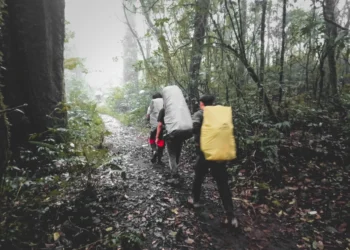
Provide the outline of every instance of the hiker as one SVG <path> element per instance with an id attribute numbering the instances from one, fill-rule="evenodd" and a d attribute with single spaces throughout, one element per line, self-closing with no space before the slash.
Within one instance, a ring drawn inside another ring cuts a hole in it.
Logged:
<path id="1" fill-rule="evenodd" d="M 233 213 L 233 208 L 232 195 L 228 183 L 228 174 L 226 168 L 226 161 L 214 161 L 206 160 L 205 156 L 201 148 L 201 135 L 203 122 L 203 118 L 204 108 L 207 106 L 213 106 L 215 99 L 215 97 L 211 95 L 205 95 L 200 98 L 200 110 L 196 112 L 193 116 L 193 128 L 194 138 L 196 146 L 197 160 L 194 167 L 195 174 L 192 191 L 192 197 L 190 197 L 189 202 L 192 203 L 195 208 L 199 208 L 201 206 L 199 202 L 200 201 L 201 187 L 204 181 L 206 175 L 210 169 L 211 173 L 217 184 L 218 189 L 224 208 L 226 212 L 226 216 L 224 220 L 224 224 L 233 226 L 237 228 L 238 226 L 238 222 Z M 216 143 L 209 139 L 209 143 Z M 232 119 L 232 116 L 228 119 Z M 234 155 L 235 158 L 235 151 Z"/>
<path id="2" fill-rule="evenodd" d="M 161 140 L 161 133 L 163 126 L 167 132 L 165 140 L 166 140 L 168 154 L 169 156 L 169 163 L 172 174 L 175 178 L 179 177 L 178 170 L 178 164 L 179 166 L 181 152 L 184 141 L 192 136 L 192 122 L 190 112 L 188 108 L 184 97 L 181 90 L 175 85 L 164 87 L 162 95 L 163 97 L 164 108 L 159 112 L 157 133 L 156 138 L 156 142 Z"/>
<path id="3" fill-rule="evenodd" d="M 160 110 L 163 108 L 163 101 L 161 93 L 157 93 L 152 96 L 152 100 L 150 105 L 149 108 L 148 116 L 150 121 L 151 129 L 149 140 L 150 145 L 152 150 L 152 155 L 151 162 L 154 163 L 157 161 L 158 164 L 162 164 L 161 158 L 162 160 L 162 158 L 165 145 L 165 141 L 163 139 L 163 128 L 160 128 L 160 130 L 159 134 L 157 134 L 158 122 L 158 118 Z M 158 140 L 155 140 L 157 136 Z"/>

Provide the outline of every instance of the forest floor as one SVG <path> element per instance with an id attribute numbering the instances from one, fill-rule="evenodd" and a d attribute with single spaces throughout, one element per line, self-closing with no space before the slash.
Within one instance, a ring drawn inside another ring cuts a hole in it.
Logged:
<path id="1" fill-rule="evenodd" d="M 99 167 L 92 177 L 94 185 L 92 189 L 85 189 L 81 182 L 83 177 L 77 176 L 80 181 L 70 180 L 74 185 L 63 187 L 64 179 L 74 178 L 65 172 L 60 173 L 60 186 L 39 186 L 33 197 L 27 197 L 5 205 L 2 215 L 5 219 L 1 223 L 6 223 L 11 226 L 11 235 L 17 236 L 10 239 L 8 245 L 0 243 L 6 249 L 26 249 L 22 245 L 33 245 L 32 249 L 77 249 L 88 250 L 116 249 L 119 244 L 123 250 L 156 249 L 260 250 L 325 249 L 350 249 L 349 219 L 350 202 L 349 169 L 331 165 L 325 166 L 310 163 L 308 167 L 303 167 L 297 178 L 289 173 L 283 175 L 285 186 L 281 188 L 273 188 L 242 169 L 231 183 L 236 214 L 241 224 L 240 230 L 236 231 L 220 226 L 224 213 L 216 186 L 209 174 L 202 189 L 202 200 L 205 204 L 203 208 L 196 210 L 187 203 L 194 175 L 193 166 L 195 157 L 188 142 L 184 147 L 179 169 L 180 179 L 171 179 L 166 157 L 164 157 L 165 166 L 150 164 L 150 150 L 147 140 L 149 136 L 132 127 L 126 127 L 110 116 L 101 115 L 107 130 L 111 132 L 104 140 L 116 168 L 112 164 Z M 17 247 L 14 242 L 21 242 Z"/>
<path id="2" fill-rule="evenodd" d="M 110 218 L 110 223 L 106 223 L 105 228 L 112 227 L 116 229 L 124 229 L 141 235 L 144 241 L 143 249 L 230 249 L 234 250 L 245 249 L 296 249 L 298 240 L 293 233 L 295 230 L 280 222 L 277 217 L 256 217 L 250 209 L 245 208 L 251 204 L 242 204 L 246 201 L 235 196 L 236 214 L 242 224 L 241 230 L 237 232 L 221 227 L 220 222 L 224 214 L 213 179 L 209 175 L 203 188 L 202 198 L 205 203 L 205 207 L 195 211 L 187 202 L 191 189 L 194 173 L 190 154 L 186 153 L 186 145 L 185 147 L 179 169 L 181 177 L 177 179 L 171 179 L 166 157 L 164 157 L 165 166 L 150 164 L 150 151 L 147 141 L 147 136 L 132 128 L 123 126 L 113 118 L 106 116 L 102 116 L 107 129 L 113 134 L 105 139 L 106 146 L 114 153 L 124 155 L 126 168 L 126 179 L 122 190 L 114 189 L 111 193 L 118 193 L 119 199 L 107 201 L 108 205 L 104 207 L 106 216 Z"/>

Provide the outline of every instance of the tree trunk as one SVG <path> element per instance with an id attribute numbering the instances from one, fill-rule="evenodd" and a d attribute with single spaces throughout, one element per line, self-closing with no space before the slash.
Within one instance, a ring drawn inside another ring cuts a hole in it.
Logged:
<path id="1" fill-rule="evenodd" d="M 3 96 L 0 87 L 0 142 L 0 186 L 6 170 L 6 169 L 8 161 L 9 139 L 9 128 L 7 120 L 6 114 L 4 111 L 6 108 L 3 102 Z M 2 16 L 4 5 L 4 1 L 0 0 L 0 41 L 3 41 L 2 26 L 3 26 L 2 19 L 3 21 Z M 0 52 L 0 69 L 2 69 L 2 55 Z M 0 74 L 0 85 L 3 85 L 3 81 L 2 74 Z"/>
<path id="2" fill-rule="evenodd" d="M 9 128 L 7 119 L 6 114 L 4 111 L 5 110 L 5 106 L 3 102 L 3 97 L 1 91 L 0 92 L 0 142 L 0 185 L 1 185 L 7 166 L 8 161 L 9 143 Z M 1 62 L 1 57 L 0 60 Z"/>
<path id="3" fill-rule="evenodd" d="M 242 0 L 241 3 L 241 23 L 240 21 L 241 27 L 241 38 L 243 43 L 245 44 L 246 40 L 247 28 L 247 0 Z M 245 68 L 243 63 L 241 62 L 239 62 L 238 69 L 239 76 L 238 85 L 238 89 L 237 94 L 240 95 L 241 95 L 241 86 L 244 84 L 245 80 Z"/>
<path id="4" fill-rule="evenodd" d="M 129 18 L 127 12 L 126 7 L 124 4 L 123 8 L 127 26 L 128 26 L 129 30 L 134 37 L 137 43 L 143 59 L 144 65 L 145 63 L 146 79 L 152 78 L 152 76 L 150 70 L 150 69 L 147 58 L 144 52 L 142 45 L 135 29 L 135 27 L 133 27 L 132 22 L 129 21 Z M 137 78 L 135 83 L 139 82 Z M 136 54 L 136 61 L 137 59 L 137 52 Z M 137 77 L 137 72 L 134 72 L 136 75 Z M 132 20 L 133 22 L 135 21 L 133 20 Z M 149 49 L 151 48 L 146 48 Z M 148 54 L 150 53 L 149 51 Z"/>
<path id="5" fill-rule="evenodd" d="M 138 84 L 138 72 L 134 66 L 138 60 L 137 37 L 134 32 L 136 24 L 135 23 L 135 14 L 131 13 L 130 11 L 126 12 L 125 8 L 131 9 L 133 5 L 133 1 L 124 1 L 123 5 L 124 13 L 127 23 L 129 27 L 126 31 L 123 42 L 123 79 L 124 83 L 132 83 L 132 84 L 138 92 L 139 87 Z"/>
<path id="6" fill-rule="evenodd" d="M 171 57 L 169 51 L 169 47 L 167 43 L 164 35 L 162 31 L 162 30 L 155 26 L 153 22 L 151 21 L 150 14 L 149 15 L 150 10 L 146 8 L 146 1 L 144 0 L 140 0 L 140 3 L 143 11 L 143 15 L 145 16 L 146 21 L 148 25 L 155 35 L 161 48 L 163 55 L 167 68 L 167 77 L 168 75 L 167 84 L 169 84 L 173 80 L 181 87 L 183 88 L 177 80 L 176 77 L 175 71 L 171 62 Z"/>
<path id="7" fill-rule="evenodd" d="M 338 95 L 337 82 L 337 71 L 336 60 L 335 56 L 336 48 L 335 40 L 337 36 L 337 27 L 333 24 L 327 21 L 326 22 L 326 41 L 328 56 L 329 78 L 329 83 L 331 87 L 331 91 L 333 96 L 335 97 Z M 325 0 L 324 2 L 323 11 L 325 19 L 327 19 L 335 23 L 336 22 L 334 12 L 336 5 L 336 0 Z"/>
<path id="8" fill-rule="evenodd" d="M 8 117 L 11 124 L 11 142 L 15 146 L 28 140 L 28 133 L 40 133 L 55 125 L 60 126 L 66 126 L 66 112 L 55 112 L 59 104 L 65 100 L 63 63 L 64 59 L 65 17 L 64 12 L 65 4 L 64 0 L 47 1 L 45 0 L 33 0 L 29 1 L 17 0 L 6 0 L 8 14 L 5 17 L 4 40 L 4 67 L 7 69 L 4 72 L 4 86 L 3 92 L 5 105 L 12 107 L 26 103 L 29 105 L 24 109 L 25 115 L 15 112 L 10 113 Z"/>
<path id="9" fill-rule="evenodd" d="M 279 105 L 281 104 L 283 95 L 283 91 L 282 87 L 284 84 L 284 63 L 285 47 L 286 31 L 285 33 L 286 20 L 286 16 L 287 0 L 283 0 L 283 9 L 282 28 L 282 38 L 281 51 L 280 66 L 279 83 L 280 81 L 279 92 Z"/>
<path id="10" fill-rule="evenodd" d="M 267 12 L 268 12 L 267 25 L 267 42 L 265 55 L 266 59 L 266 63 L 269 68 L 270 62 L 270 41 L 272 36 L 271 33 L 271 29 L 270 24 L 271 24 L 272 6 L 273 5 L 272 1 L 268 1 Z"/>
<path id="11" fill-rule="evenodd" d="M 189 77 L 190 81 L 189 86 L 190 109 L 193 113 L 196 106 L 195 103 L 199 101 L 199 93 L 198 89 L 199 83 L 199 73 L 201 64 L 203 49 L 204 39 L 207 23 L 208 13 L 210 4 L 210 0 L 197 0 L 195 8 L 196 12 L 194 22 L 194 34 L 192 40 L 192 46 L 191 59 L 189 71 Z"/>
<path id="12" fill-rule="evenodd" d="M 146 57 L 148 60 L 151 56 L 151 38 L 148 36 L 146 39 Z M 150 29 L 148 29 L 147 33 L 150 32 Z"/>
<path id="13" fill-rule="evenodd" d="M 263 0 L 261 4 L 262 4 L 262 10 L 261 23 L 260 42 L 260 62 L 259 83 L 260 85 L 259 92 L 261 100 L 262 101 L 264 102 L 264 88 L 261 87 L 264 85 L 265 57 L 264 53 L 265 47 L 265 36 L 266 18 L 267 0 Z"/>
<path id="14" fill-rule="evenodd" d="M 319 85 L 319 92 L 318 101 L 318 105 L 321 105 L 322 96 L 323 96 L 324 78 L 325 73 L 324 68 L 324 63 L 327 56 L 327 51 L 321 53 L 319 65 L 320 77 L 318 87 Z"/>

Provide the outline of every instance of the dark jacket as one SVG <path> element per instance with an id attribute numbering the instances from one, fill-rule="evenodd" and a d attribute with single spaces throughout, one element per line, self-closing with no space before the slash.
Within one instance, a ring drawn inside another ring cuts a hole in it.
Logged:
<path id="1" fill-rule="evenodd" d="M 200 147 L 200 138 L 201 128 L 203 121 L 203 110 L 200 110 L 195 113 L 194 114 L 192 119 L 193 121 L 193 129 L 194 139 L 197 147 Z"/>

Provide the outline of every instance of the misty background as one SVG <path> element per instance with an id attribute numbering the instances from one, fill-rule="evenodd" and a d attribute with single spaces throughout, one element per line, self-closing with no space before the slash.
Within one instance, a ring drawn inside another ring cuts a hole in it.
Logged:
<path id="1" fill-rule="evenodd" d="M 69 50 L 66 56 L 73 57 L 79 57 L 85 59 L 84 64 L 89 72 L 83 76 L 86 81 L 94 92 L 99 91 L 105 92 L 112 87 L 121 86 L 123 83 L 123 40 L 128 28 L 125 19 L 123 9 L 123 0 L 66 0 L 66 20 L 70 23 L 66 28 L 75 33 L 75 37 L 69 42 Z M 135 16 L 136 30 L 141 41 L 143 36 L 147 33 L 147 25 L 142 14 L 140 8 Z M 310 9 L 312 2 L 309 0 L 291 0 L 290 3 L 297 7 L 304 9 Z M 345 0 L 340 0 L 338 5 L 340 8 L 344 7 Z M 157 42 L 153 39 L 152 44 L 152 50 L 158 46 Z M 138 59 L 142 60 L 140 53 L 138 52 Z M 274 3 L 279 0 L 273 0 Z M 248 3 L 254 1 L 250 0 Z"/>
<path id="2" fill-rule="evenodd" d="M 80 57 L 85 59 L 84 63 L 89 72 L 85 76 L 85 80 L 93 90 L 104 89 L 117 86 L 123 84 L 123 40 L 127 29 L 123 9 L 122 0 L 66 0 L 66 20 L 71 23 L 66 27 L 75 33 L 75 37 L 69 42 L 70 49 L 68 53 L 69 57 Z M 143 18 L 140 14 L 136 14 L 135 19 L 137 32 L 141 38 L 146 32 L 147 28 Z M 116 57 L 117 61 L 112 60 Z"/>

